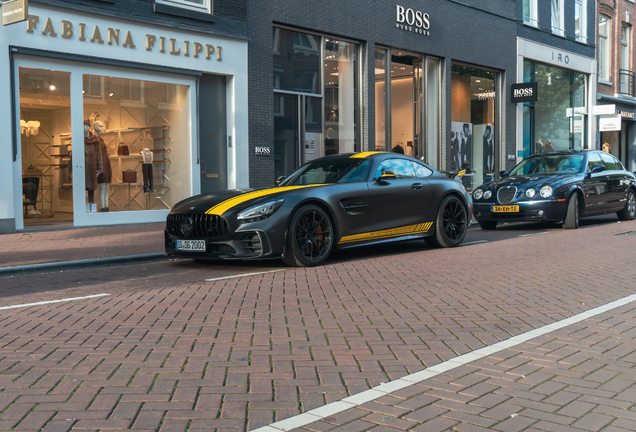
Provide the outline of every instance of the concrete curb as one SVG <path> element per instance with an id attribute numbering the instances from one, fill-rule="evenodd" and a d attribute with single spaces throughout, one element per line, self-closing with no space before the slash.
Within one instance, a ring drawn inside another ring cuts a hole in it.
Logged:
<path id="1" fill-rule="evenodd" d="M 46 273 L 70 270 L 75 270 L 88 268 L 109 267 L 145 262 L 159 261 L 168 260 L 164 252 L 155 253 L 131 255 L 66 261 L 20 265 L 14 266 L 0 267 L 0 277 L 4 277 Z"/>

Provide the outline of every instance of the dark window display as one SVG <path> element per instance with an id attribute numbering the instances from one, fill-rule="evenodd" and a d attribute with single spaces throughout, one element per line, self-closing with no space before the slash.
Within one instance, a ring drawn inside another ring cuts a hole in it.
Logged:
<path id="1" fill-rule="evenodd" d="M 466 170 L 466 174 L 462 178 L 462 182 L 467 191 L 472 191 L 474 187 L 493 179 L 496 165 L 495 160 L 496 155 L 495 142 L 495 104 L 497 96 L 495 88 L 496 73 L 461 65 L 453 64 L 451 71 L 451 129 L 449 150 L 450 168 L 456 170 Z"/>
<path id="2" fill-rule="evenodd" d="M 587 105 L 586 101 L 587 87 L 587 76 L 581 73 L 549 65 L 526 60 L 524 64 L 524 82 L 537 82 L 537 102 L 526 102 L 523 109 L 524 139 L 523 157 L 527 157 L 533 154 L 571 149 L 576 150 L 585 148 L 587 133 Z"/>

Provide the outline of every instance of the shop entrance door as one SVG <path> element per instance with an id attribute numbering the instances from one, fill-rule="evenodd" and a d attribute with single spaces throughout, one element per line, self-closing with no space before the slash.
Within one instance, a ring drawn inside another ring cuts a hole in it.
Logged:
<path id="1" fill-rule="evenodd" d="M 201 174 L 201 193 L 208 193 L 219 192 L 227 190 L 227 148 L 229 144 L 227 136 L 226 103 L 226 76 L 209 75 L 203 74 L 199 81 L 199 93 L 206 96 L 199 99 L 200 121 L 199 125 L 200 147 L 199 151 Z"/>
<path id="2" fill-rule="evenodd" d="M 391 101 L 391 137 L 389 151 L 401 153 L 419 158 L 420 152 L 421 133 L 422 103 L 422 58 L 398 53 L 391 56 L 391 85 L 390 89 Z"/>
<path id="3" fill-rule="evenodd" d="M 322 96 L 281 92 L 274 92 L 274 146 L 273 150 L 275 179 L 288 175 L 301 165 L 323 155 L 325 151 L 322 138 Z"/>

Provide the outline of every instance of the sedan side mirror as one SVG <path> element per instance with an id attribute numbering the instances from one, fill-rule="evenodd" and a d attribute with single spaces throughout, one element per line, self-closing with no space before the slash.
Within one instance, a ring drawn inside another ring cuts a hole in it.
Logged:
<path id="1" fill-rule="evenodd" d="M 509 173 L 507 170 L 502 170 L 504 171 L 500 171 L 499 174 L 501 178 L 507 177 Z"/>
<path id="2" fill-rule="evenodd" d="M 591 171 L 591 173 L 598 173 L 606 170 L 606 166 L 604 165 L 599 165 L 601 164 L 592 166 Z"/>
<path id="3" fill-rule="evenodd" d="M 381 172 L 381 176 L 376 179 L 377 182 L 380 182 L 389 180 L 394 179 L 397 177 L 395 172 L 389 169 L 382 169 Z"/>
<path id="4" fill-rule="evenodd" d="M 286 176 L 284 175 L 282 176 L 280 176 L 276 181 L 276 185 L 279 185 L 282 181 L 286 179 Z"/>

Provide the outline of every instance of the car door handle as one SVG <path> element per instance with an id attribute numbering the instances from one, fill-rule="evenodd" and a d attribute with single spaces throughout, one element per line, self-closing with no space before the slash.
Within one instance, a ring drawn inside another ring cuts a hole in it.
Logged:
<path id="1" fill-rule="evenodd" d="M 423 186 L 423 184 L 421 183 L 416 183 L 412 184 L 412 189 L 418 190 L 422 188 Z"/>

